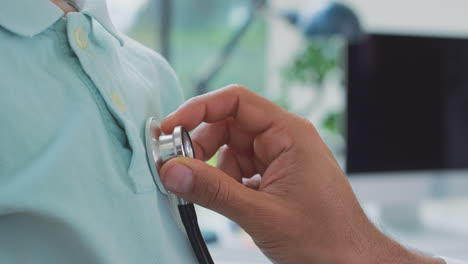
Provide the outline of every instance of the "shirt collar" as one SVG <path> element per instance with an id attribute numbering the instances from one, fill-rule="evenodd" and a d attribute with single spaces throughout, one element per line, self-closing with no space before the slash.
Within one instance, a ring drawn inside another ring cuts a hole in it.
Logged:
<path id="1" fill-rule="evenodd" d="M 48 0 L 3 0 L 0 6 L 0 25 L 10 31 L 22 36 L 32 37 L 44 31 L 52 25 L 64 15 L 62 10 Z M 70 0 L 69 2 L 77 8 L 82 13 L 90 16 L 100 23 L 101 25 L 123 45 L 124 41 L 112 23 L 110 19 L 107 7 L 106 0 Z"/>

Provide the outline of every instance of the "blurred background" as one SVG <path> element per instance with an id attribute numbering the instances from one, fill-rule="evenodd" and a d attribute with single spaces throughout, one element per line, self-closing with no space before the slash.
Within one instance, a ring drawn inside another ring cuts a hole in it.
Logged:
<path id="1" fill-rule="evenodd" d="M 349 0 L 336 2 L 315 0 L 199 0 L 195 1 L 175 0 L 108 0 L 111 16 L 119 29 L 146 46 L 162 54 L 174 68 L 179 77 L 187 98 L 217 89 L 232 83 L 239 83 L 313 122 L 347 174 L 366 212 L 376 225 L 388 234 L 409 247 L 431 254 L 448 256 L 468 260 L 468 124 L 468 31 L 468 3 L 464 0 Z M 268 263 L 246 234 L 233 223 L 223 217 L 198 207 L 204 234 L 216 263 Z"/>

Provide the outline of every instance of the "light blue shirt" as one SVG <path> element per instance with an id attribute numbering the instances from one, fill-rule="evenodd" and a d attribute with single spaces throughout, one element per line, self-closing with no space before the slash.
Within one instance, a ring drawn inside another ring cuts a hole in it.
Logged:
<path id="1" fill-rule="evenodd" d="M 180 223 L 175 203 L 163 196 L 157 191 L 147 163 L 143 139 L 145 120 L 152 115 L 161 119 L 183 102 L 182 94 L 175 75 L 168 64 L 158 55 L 118 32 L 110 22 L 104 0 L 77 0 L 73 3 L 80 13 L 69 13 L 65 20 L 61 10 L 47 0 L 3 0 L 0 4 L 0 263 L 95 263 L 130 264 L 143 263 L 195 263 L 196 259 Z"/>

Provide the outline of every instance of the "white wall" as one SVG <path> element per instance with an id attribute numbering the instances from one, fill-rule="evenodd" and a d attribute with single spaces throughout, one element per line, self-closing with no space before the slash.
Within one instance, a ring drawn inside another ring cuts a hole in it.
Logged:
<path id="1" fill-rule="evenodd" d="M 468 0 L 341 0 L 350 6 L 358 13 L 366 32 L 381 32 L 420 35 L 430 35 L 464 37 L 468 38 Z M 267 82 L 271 97 L 277 96 L 281 81 L 280 70 L 290 62 L 292 57 L 302 45 L 301 35 L 288 24 L 274 16 L 270 16 L 270 25 L 267 68 Z M 325 0 L 271 0 L 271 13 L 289 8 L 304 11 L 319 7 L 328 1 Z"/>
<path id="2" fill-rule="evenodd" d="M 405 32 L 419 34 L 451 35 L 468 37 L 468 0 L 342 0 L 346 3 L 353 7 L 359 14 L 363 24 L 366 29 L 372 32 Z M 311 1 L 302 1 L 306 4 Z"/>

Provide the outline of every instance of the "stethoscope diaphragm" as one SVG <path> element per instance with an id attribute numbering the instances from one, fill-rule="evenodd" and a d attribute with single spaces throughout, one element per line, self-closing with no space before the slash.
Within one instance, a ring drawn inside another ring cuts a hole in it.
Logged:
<path id="1" fill-rule="evenodd" d="M 145 131 L 145 137 L 148 161 L 154 181 L 161 193 L 165 195 L 169 195 L 169 193 L 162 183 L 159 174 L 160 169 L 165 162 L 175 157 L 180 156 L 195 158 L 195 154 L 190 136 L 186 129 L 181 126 L 175 128 L 172 134 L 168 135 L 163 134 L 158 121 L 155 117 L 152 117 L 147 120 Z"/>
<path id="2" fill-rule="evenodd" d="M 171 135 L 167 135 L 163 134 L 158 121 L 155 117 L 150 117 L 145 124 L 145 140 L 147 157 L 152 176 L 159 191 L 166 196 L 172 195 L 163 185 L 160 177 L 159 172 L 164 163 L 173 158 L 180 156 L 195 158 L 195 154 L 190 136 L 186 129 L 180 126 L 176 127 Z M 191 244 L 193 250 L 200 264 L 210 264 L 214 263 L 208 250 L 200 231 L 194 205 L 177 196 L 179 214 L 184 225 L 187 236 Z"/>

